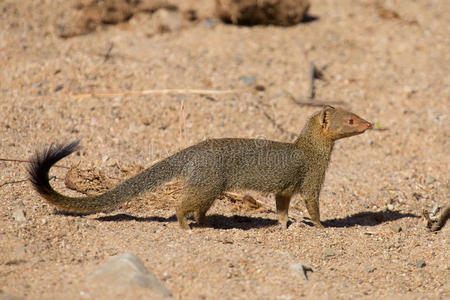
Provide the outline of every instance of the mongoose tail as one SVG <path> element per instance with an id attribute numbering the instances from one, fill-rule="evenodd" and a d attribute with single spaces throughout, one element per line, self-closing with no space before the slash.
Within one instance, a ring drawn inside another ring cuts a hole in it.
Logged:
<path id="1" fill-rule="evenodd" d="M 144 191 L 153 189 L 165 182 L 169 181 L 181 171 L 181 168 L 177 167 L 175 156 L 180 156 L 184 153 L 180 152 L 164 160 L 157 163 L 151 167 L 133 177 L 126 180 L 112 189 L 100 195 L 85 197 L 71 197 L 63 195 L 53 189 L 49 182 L 49 170 L 55 163 L 67 156 L 81 149 L 79 141 L 75 141 L 69 144 L 52 145 L 42 152 L 37 152 L 33 157 L 28 171 L 30 180 L 36 191 L 50 203 L 67 212 L 80 213 L 93 213 L 112 210 L 116 207 L 130 198 L 139 194 Z"/>

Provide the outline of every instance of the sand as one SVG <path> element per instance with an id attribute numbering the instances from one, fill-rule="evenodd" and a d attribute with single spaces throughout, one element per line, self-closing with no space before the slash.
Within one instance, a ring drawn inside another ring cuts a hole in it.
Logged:
<path id="1" fill-rule="evenodd" d="M 208 214 L 211 227 L 195 227 L 189 232 L 181 231 L 174 215 L 180 189 L 176 182 L 127 203 L 116 211 L 85 216 L 62 215 L 40 197 L 26 180 L 27 163 L 0 161 L 0 299 L 37 299 L 160 298 L 156 291 L 136 287 L 121 295 L 112 285 L 107 293 L 100 293 L 96 284 L 89 281 L 89 274 L 113 255 L 133 252 L 177 299 L 374 299 L 441 299 L 450 298 L 450 225 L 433 234 L 424 225 L 422 210 L 449 204 L 450 104 L 450 1 L 391 1 L 312 1 L 307 21 L 291 27 L 226 25 L 214 17 L 214 1 L 172 1 L 177 9 L 136 12 L 116 24 L 94 23 L 85 34 L 61 37 L 61 24 L 75 27 L 73 10 L 77 1 L 9 0 L 0 2 L 0 158 L 28 160 L 35 151 L 47 145 L 80 139 L 84 149 L 58 163 L 65 166 L 75 165 L 115 184 L 182 148 L 211 137 L 244 137 L 291 141 L 318 107 L 301 105 L 297 102 L 327 103 L 348 109 L 375 123 L 375 130 L 337 142 L 321 195 L 321 212 L 326 230 L 312 227 L 301 199 L 293 199 L 289 230 L 280 231 L 272 195 L 251 195 L 264 207 L 256 208 L 225 198 L 217 201 Z M 164 89 L 247 89 L 257 84 L 266 90 L 223 95 L 169 94 L 75 97 L 84 93 L 131 92 Z M 64 186 L 66 168 L 51 169 L 53 187 L 66 194 L 82 195 Z M 311 61 L 324 75 L 315 81 L 315 99 L 308 99 Z M 307 280 L 291 267 L 301 262 L 312 267 Z M 90 193 L 98 192 L 98 181 L 92 180 Z"/>

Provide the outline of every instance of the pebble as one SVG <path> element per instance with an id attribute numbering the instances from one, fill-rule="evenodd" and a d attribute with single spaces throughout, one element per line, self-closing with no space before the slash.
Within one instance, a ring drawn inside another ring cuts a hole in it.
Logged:
<path id="1" fill-rule="evenodd" d="M 426 266 L 426 265 L 425 261 L 421 260 L 418 260 L 416 265 L 418 268 L 422 268 Z"/>
<path id="2" fill-rule="evenodd" d="M 425 180 L 425 183 L 428 185 L 432 184 L 436 182 L 436 179 L 432 178 L 434 177 L 428 176 L 427 176 Z"/>
<path id="3" fill-rule="evenodd" d="M 300 262 L 298 263 L 297 263 L 290 265 L 290 268 L 293 273 L 300 274 L 306 280 L 308 280 L 307 274 L 308 270 L 309 272 L 313 272 L 313 269 L 308 265 L 301 262 Z"/>
<path id="4" fill-rule="evenodd" d="M 22 245 L 22 246 L 17 247 L 14 252 L 14 257 L 19 260 L 22 260 L 26 258 L 26 253 L 25 246 Z"/>
<path id="5" fill-rule="evenodd" d="M 395 224 L 392 226 L 392 230 L 397 233 L 402 231 L 402 227 L 399 225 Z"/>
<path id="6" fill-rule="evenodd" d="M 440 207 L 439 203 L 435 203 L 435 204 L 432 209 L 430 213 L 431 216 L 435 216 L 440 209 Z"/>
<path id="7" fill-rule="evenodd" d="M 5 265 L 16 265 L 22 263 L 26 261 L 26 253 L 25 246 L 21 245 L 22 246 L 18 246 L 12 253 L 12 255 L 5 263 Z M 1 296 L 0 299 L 2 299 Z"/>
<path id="8" fill-rule="evenodd" d="M 216 21 L 212 19 L 206 19 L 205 22 L 206 27 L 209 28 L 213 28 L 218 24 L 217 21 Z"/>
<path id="9" fill-rule="evenodd" d="M 371 273 L 375 271 L 376 269 L 377 268 L 372 266 L 368 266 L 364 268 L 366 269 L 365 270 L 369 273 Z"/>
<path id="10" fill-rule="evenodd" d="M 15 221 L 20 222 L 25 222 L 26 220 L 25 213 L 23 209 L 18 209 L 13 212 L 13 219 L 14 217 Z"/>
<path id="11" fill-rule="evenodd" d="M 88 280 L 97 283 L 105 284 L 112 288 L 125 288 L 123 289 L 133 288 L 133 286 L 138 286 L 159 291 L 164 296 L 169 297 L 172 295 L 170 291 L 146 268 L 144 264 L 136 255 L 130 253 L 120 254 L 121 255 L 112 256 L 109 262 L 99 267 L 88 275 Z"/>
<path id="12" fill-rule="evenodd" d="M 249 84 L 250 85 L 255 83 L 256 81 L 256 77 L 252 76 L 241 76 L 240 79 L 247 84 Z"/>
<path id="13" fill-rule="evenodd" d="M 336 254 L 334 250 L 332 249 L 325 249 L 323 253 L 324 253 L 325 258 L 335 256 Z"/>
<path id="14" fill-rule="evenodd" d="M 54 92 L 57 92 L 63 89 L 64 85 L 63 87 L 63 84 L 60 84 L 56 86 L 54 90 Z"/>

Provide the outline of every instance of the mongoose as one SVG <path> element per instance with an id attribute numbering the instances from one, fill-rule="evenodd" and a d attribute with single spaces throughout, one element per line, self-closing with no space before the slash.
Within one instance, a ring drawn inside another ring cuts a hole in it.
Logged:
<path id="1" fill-rule="evenodd" d="M 289 204 L 293 194 L 300 194 L 303 198 L 312 221 L 319 227 L 323 228 L 320 221 L 319 196 L 329 162 L 334 143 L 338 139 L 360 134 L 372 127 L 371 123 L 350 112 L 326 105 L 322 110 L 314 114 L 307 122 L 297 139 L 292 143 L 280 142 L 261 139 L 228 138 L 218 139 L 209 139 L 178 152 L 119 184 L 114 188 L 102 194 L 89 197 L 70 197 L 62 195 L 50 186 L 48 173 L 51 166 L 61 159 L 80 149 L 79 140 L 68 144 L 52 145 L 43 152 L 37 152 L 32 159 L 29 171 L 30 180 L 39 194 L 49 202 L 66 211 L 77 213 L 93 213 L 111 210 L 128 199 L 145 191 L 152 190 L 175 177 L 182 178 L 184 182 L 182 200 L 175 211 L 181 229 L 190 229 L 185 216 L 193 212 L 195 220 L 201 225 L 207 225 L 205 215 L 216 199 L 226 191 L 251 190 L 275 194 L 277 212 L 282 228 L 287 229 Z"/>

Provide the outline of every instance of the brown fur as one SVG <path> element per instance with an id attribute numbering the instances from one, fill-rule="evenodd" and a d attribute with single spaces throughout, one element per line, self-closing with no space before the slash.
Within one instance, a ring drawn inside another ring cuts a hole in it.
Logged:
<path id="1" fill-rule="evenodd" d="M 42 153 L 37 153 L 33 159 L 29 172 L 31 181 L 39 193 L 51 203 L 67 211 L 81 213 L 93 213 L 112 209 L 128 199 L 142 192 L 154 189 L 163 183 L 175 177 L 181 177 L 184 181 L 183 199 L 175 211 L 180 225 L 184 229 L 190 228 L 186 220 L 187 214 L 193 213 L 198 224 L 206 224 L 206 213 L 216 199 L 226 191 L 239 190 L 251 190 L 275 193 L 277 211 L 282 228 L 287 228 L 289 203 L 293 194 L 300 194 L 304 199 L 308 211 L 314 223 L 320 227 L 319 196 L 335 140 L 359 134 L 370 128 L 371 124 L 353 113 L 327 106 L 309 119 L 297 140 L 293 143 L 287 143 L 257 139 L 243 139 L 231 138 L 206 140 L 183 150 L 159 162 L 101 195 L 89 197 L 67 197 L 55 191 L 49 184 L 48 172 L 51 166 L 62 158 L 79 149 L 78 141 L 67 145 L 52 146 Z"/>

